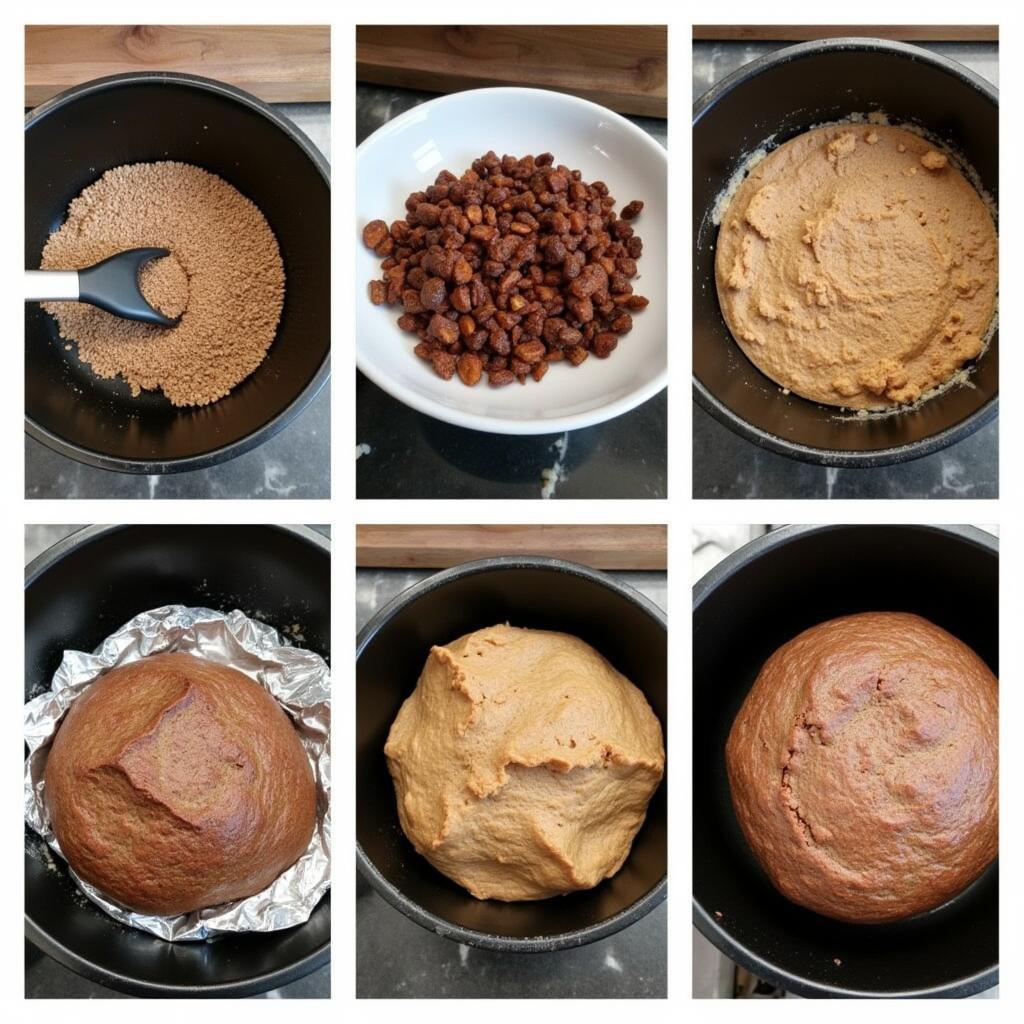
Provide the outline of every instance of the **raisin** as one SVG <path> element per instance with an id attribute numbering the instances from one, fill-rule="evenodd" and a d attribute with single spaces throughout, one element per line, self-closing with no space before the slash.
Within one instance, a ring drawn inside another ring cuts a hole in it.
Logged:
<path id="1" fill-rule="evenodd" d="M 498 387 L 510 384 L 516 380 L 515 376 L 510 370 L 504 369 L 489 369 L 487 374 L 489 386 Z"/>
<path id="2" fill-rule="evenodd" d="M 437 310 L 443 307 L 447 300 L 445 283 L 440 277 L 432 277 L 425 281 L 420 291 L 420 300 L 425 309 Z"/>
<path id="3" fill-rule="evenodd" d="M 428 328 L 429 335 L 435 338 L 443 344 L 448 345 L 458 340 L 459 336 L 459 330 L 456 324 L 442 315 L 435 313 L 431 318 Z"/>
<path id="4" fill-rule="evenodd" d="M 431 354 L 430 358 L 436 373 L 445 380 L 449 380 L 455 375 L 457 366 L 457 361 L 455 356 L 446 352 L 436 351 Z"/>
<path id="5" fill-rule="evenodd" d="M 520 344 L 515 347 L 514 351 L 517 358 L 528 364 L 533 364 L 539 362 L 543 357 L 545 353 L 545 346 L 543 342 L 535 339 Z"/>
<path id="6" fill-rule="evenodd" d="M 591 352 L 605 359 L 634 324 L 632 314 L 648 305 L 647 299 L 632 292 L 643 244 L 631 224 L 643 209 L 643 201 L 634 200 L 615 213 L 616 202 L 604 181 L 585 182 L 581 172 L 558 165 L 550 152 L 536 157 L 498 156 L 492 151 L 477 159 L 461 177 L 443 169 L 425 189 L 408 195 L 405 217 L 387 225 L 382 219 L 369 222 L 362 230 L 363 242 L 381 258 L 382 279 L 367 284 L 371 303 L 401 305 L 398 327 L 417 336 L 416 355 L 428 360 L 446 381 L 456 374 L 471 387 L 486 373 L 492 387 L 545 376 L 549 362 L 583 363 Z"/>
<path id="7" fill-rule="evenodd" d="M 382 220 L 377 219 L 369 222 L 364 228 L 362 234 L 362 238 L 365 245 L 371 249 L 376 250 L 385 238 L 389 236 L 389 232 L 387 224 Z"/>
<path id="8" fill-rule="evenodd" d="M 463 383 L 468 386 L 475 386 L 481 378 L 483 370 L 480 358 L 475 353 L 467 352 L 459 356 L 457 362 L 457 372 Z"/>

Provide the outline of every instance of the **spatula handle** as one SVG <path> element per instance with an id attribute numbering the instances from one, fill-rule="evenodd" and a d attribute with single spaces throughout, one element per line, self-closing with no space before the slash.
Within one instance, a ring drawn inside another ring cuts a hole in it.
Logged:
<path id="1" fill-rule="evenodd" d="M 50 270 L 25 270 L 25 301 L 78 301 L 80 296 L 78 271 Z"/>

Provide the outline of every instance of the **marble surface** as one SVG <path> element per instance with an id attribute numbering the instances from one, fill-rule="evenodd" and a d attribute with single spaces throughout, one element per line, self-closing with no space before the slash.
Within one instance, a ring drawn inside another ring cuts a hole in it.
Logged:
<path id="1" fill-rule="evenodd" d="M 693 403 L 693 496 L 699 498 L 998 498 L 998 419 L 952 447 L 906 464 L 868 469 L 836 469 L 810 465 L 761 449 L 731 431 Z M 693 101 L 699 99 L 711 86 L 749 61 L 787 44 L 776 42 L 736 42 L 701 41 L 693 43 Z M 998 86 L 998 47 L 994 44 L 917 44 L 958 61 Z"/>
<path id="2" fill-rule="evenodd" d="M 264 444 L 232 460 L 200 471 L 154 476 L 117 473 L 80 464 L 53 451 L 25 435 L 25 497 L 30 498 L 186 498 L 325 499 L 330 497 L 330 380 L 319 393 L 287 427 Z M 276 110 L 291 120 L 330 161 L 330 104 L 324 103 L 275 105 Z"/>
<path id="3" fill-rule="evenodd" d="M 385 393 L 361 374 L 357 374 L 357 497 L 362 498 L 665 498 L 667 479 L 667 394 L 666 390 L 632 411 L 606 423 L 564 434 L 529 437 L 506 437 L 453 427 L 412 410 Z M 356 83 L 356 134 L 358 143 L 399 114 L 435 96 L 431 93 Z M 667 121 L 633 116 L 629 119 L 667 146 Z M 557 467 L 560 471 L 555 488 L 545 488 L 545 471 Z"/>
<path id="4" fill-rule="evenodd" d="M 134 998 L 128 994 L 109 989 L 75 973 L 47 955 L 26 939 L 24 943 L 25 953 L 25 983 L 24 994 L 27 999 Z M 254 998 L 281 999 L 329 998 L 331 993 L 330 976 L 330 962 L 316 971 L 292 983 Z M 49 524 L 45 525 L 26 525 L 24 537 L 24 560 L 26 565 L 45 550 L 65 537 L 81 529 L 81 525 Z M 313 528 L 330 537 L 331 530 L 329 525 L 315 525 Z"/>
<path id="5" fill-rule="evenodd" d="M 526 996 L 540 998 L 664 998 L 667 994 L 667 900 L 633 925 L 608 938 L 577 949 L 537 954 L 504 953 L 472 948 L 441 937 L 419 926 L 383 900 L 357 872 L 356 879 L 356 995 L 361 998 L 512 998 Z M 427 571 L 375 570 L 356 571 L 356 625 L 358 630 L 391 599 L 431 573 Z M 665 573 L 613 572 L 613 576 L 631 585 L 664 609 L 667 603 L 667 578 Z"/>

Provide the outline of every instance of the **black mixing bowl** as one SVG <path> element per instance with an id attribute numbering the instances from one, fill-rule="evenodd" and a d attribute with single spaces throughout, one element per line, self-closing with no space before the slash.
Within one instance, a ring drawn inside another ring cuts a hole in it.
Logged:
<path id="1" fill-rule="evenodd" d="M 908 461 L 953 444 L 996 417 L 998 389 L 998 340 L 995 336 L 970 377 L 972 386 L 955 386 L 915 410 L 865 421 L 838 414 L 839 410 L 784 393 L 746 358 L 733 340 L 720 311 L 715 282 L 714 262 L 718 228 L 711 221 L 717 196 L 747 155 L 774 133 L 774 147 L 818 124 L 853 114 L 882 110 L 896 123 L 918 123 L 965 156 L 994 200 L 998 197 L 998 90 L 958 63 L 911 45 L 870 39 L 835 39 L 806 43 L 775 51 L 746 65 L 710 89 L 695 105 L 693 119 L 693 362 L 695 399 L 705 410 L 746 439 L 784 455 L 831 466 L 873 466 Z"/>
<path id="2" fill-rule="evenodd" d="M 693 649 L 693 858 L 694 922 L 703 934 L 729 957 L 765 980 L 803 996 L 968 996 L 998 983 L 998 872 L 995 863 L 973 885 L 940 908 L 904 921 L 877 925 L 854 925 L 829 919 L 791 903 L 774 888 L 749 849 L 733 813 L 724 758 L 726 740 L 733 721 L 761 667 L 774 650 L 806 628 L 836 616 L 863 611 L 906 611 L 920 614 L 966 642 L 998 674 L 998 551 L 996 538 L 971 527 L 889 526 L 786 527 L 752 542 L 720 563 L 697 584 L 694 594 Z"/>
<path id="3" fill-rule="evenodd" d="M 638 920 L 666 898 L 667 840 L 666 783 L 659 786 L 625 864 L 617 874 L 591 890 L 540 901 L 511 903 L 477 900 L 433 868 L 408 842 L 398 820 L 394 790 L 383 753 L 387 733 L 404 700 L 413 691 L 431 646 L 497 623 L 570 632 L 593 646 L 642 690 L 665 728 L 667 719 L 666 617 L 656 606 L 631 588 L 603 574 L 575 564 L 542 557 L 504 557 L 471 562 L 439 573 L 406 590 L 376 615 L 359 634 L 357 645 L 357 856 L 359 868 L 380 895 L 423 927 L 459 942 L 496 950 L 534 952 L 579 946 L 611 934 Z"/>
<path id="4" fill-rule="evenodd" d="M 26 430 L 31 436 L 64 455 L 100 468 L 151 474 L 202 468 L 231 458 L 259 444 L 287 425 L 317 393 L 329 376 L 330 318 L 330 199 L 327 163 L 305 136 L 270 107 L 245 92 L 221 83 L 185 74 L 144 72 L 99 79 L 66 91 L 34 109 L 27 117 L 25 140 L 25 268 L 36 269 L 47 237 L 64 222 L 70 201 L 107 170 L 126 163 L 175 160 L 197 165 L 222 177 L 256 204 L 277 236 L 286 273 L 285 302 L 275 341 L 258 369 L 226 397 L 203 408 L 175 408 L 160 392 L 146 392 L 134 399 L 124 381 L 98 379 L 59 338 L 55 321 L 35 303 L 26 303 L 25 394 Z"/>
<path id="5" fill-rule="evenodd" d="M 108 635 L 141 611 L 173 603 L 227 610 L 238 608 L 280 629 L 299 623 L 306 648 L 330 657 L 330 556 L 328 539 L 304 527 L 159 525 L 86 528 L 53 546 L 27 566 L 25 598 L 25 700 L 47 689 L 66 649 L 91 651 Z M 101 984 L 138 995 L 179 997 L 251 995 L 276 988 L 306 975 L 330 960 L 330 897 L 325 896 L 306 923 L 284 931 L 227 935 L 205 942 L 171 943 L 118 923 L 82 896 L 61 861 L 26 825 L 25 870 L 25 922 L 27 939 L 65 966 Z"/>

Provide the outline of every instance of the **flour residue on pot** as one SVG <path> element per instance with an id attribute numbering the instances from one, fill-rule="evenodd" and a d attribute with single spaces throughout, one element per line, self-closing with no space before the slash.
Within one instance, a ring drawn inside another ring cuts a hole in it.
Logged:
<path id="1" fill-rule="evenodd" d="M 743 155 L 741 161 L 720 192 L 716 195 L 711 214 L 711 224 L 719 226 L 739 186 L 752 170 L 767 156 L 769 151 L 775 147 L 774 134 L 764 140 L 753 150 Z"/>

